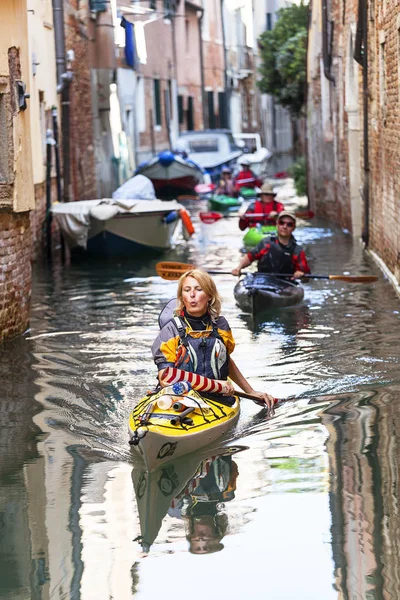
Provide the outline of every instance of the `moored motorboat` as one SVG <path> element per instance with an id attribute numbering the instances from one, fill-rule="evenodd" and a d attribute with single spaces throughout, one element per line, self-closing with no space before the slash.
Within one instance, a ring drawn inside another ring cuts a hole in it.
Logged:
<path id="1" fill-rule="evenodd" d="M 234 289 L 234 294 L 236 301 L 240 308 L 246 312 L 257 313 L 273 307 L 282 307 L 294 305 L 300 302 L 304 296 L 304 290 L 301 285 L 287 278 L 280 278 L 267 273 L 256 272 L 247 274 L 239 280 Z"/>
<path id="2" fill-rule="evenodd" d="M 241 146 L 246 154 L 251 169 L 256 176 L 264 178 L 268 176 L 269 166 L 270 161 L 273 155 L 267 148 L 261 146 L 261 138 L 259 133 L 234 133 L 234 138 L 237 144 Z"/>
<path id="3" fill-rule="evenodd" d="M 219 400 L 213 400 L 204 398 L 194 390 L 190 390 L 185 393 L 177 394 L 172 388 L 168 387 L 142 398 L 131 413 L 129 419 L 129 444 L 138 452 L 145 462 L 148 471 L 152 471 L 164 463 L 180 457 L 212 443 L 225 433 L 237 422 L 240 411 L 239 399 L 235 397 L 231 407 L 223 397 Z"/>
<path id="4" fill-rule="evenodd" d="M 213 182 L 217 182 L 221 175 L 221 171 L 223 166 L 230 167 L 232 170 L 236 164 L 237 159 L 241 156 L 243 152 L 237 145 L 230 130 L 224 129 L 209 129 L 211 130 L 193 131 L 182 132 L 177 140 L 176 145 L 177 150 L 188 155 L 189 159 L 193 160 L 203 168 L 209 175 Z"/>
<path id="5" fill-rule="evenodd" d="M 196 163 L 190 159 L 169 151 L 163 151 L 151 159 L 139 165 L 136 170 L 136 174 L 140 174 L 149 178 L 153 184 L 158 198 L 163 199 L 172 199 L 182 195 L 193 193 L 195 186 L 205 181 L 205 174 L 203 169 Z"/>
<path id="6" fill-rule="evenodd" d="M 172 239 L 178 224 L 182 221 L 184 233 L 186 237 L 190 236 L 194 231 L 188 211 L 176 201 L 164 202 L 160 200 L 109 199 L 89 200 L 54 204 L 51 209 L 53 215 L 60 227 L 64 237 L 71 248 L 80 248 L 85 250 L 93 256 L 134 256 L 145 251 L 161 252 L 171 247 Z"/>
<path id="7" fill-rule="evenodd" d="M 226 211 L 230 210 L 235 209 L 241 206 L 242 202 L 242 198 L 238 197 L 226 196 L 228 195 L 215 194 L 209 198 L 209 202 L 210 208 L 220 211 Z"/>

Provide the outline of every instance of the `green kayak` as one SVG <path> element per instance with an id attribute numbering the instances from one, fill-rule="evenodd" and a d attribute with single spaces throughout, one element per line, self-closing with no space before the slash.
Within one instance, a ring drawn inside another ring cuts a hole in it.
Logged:
<path id="1" fill-rule="evenodd" d="M 243 238 L 243 244 L 246 249 L 250 249 L 256 246 L 263 238 L 271 233 L 276 232 L 276 225 L 257 225 L 257 226 L 249 228 Z"/>
<path id="2" fill-rule="evenodd" d="M 248 200 L 255 199 L 257 196 L 257 188 L 252 188 L 242 187 L 240 190 L 240 194 L 244 200 Z"/>
<path id="3" fill-rule="evenodd" d="M 213 195 L 209 200 L 210 208 L 221 211 L 237 208 L 241 205 L 243 199 L 228 196 L 224 195 Z"/>

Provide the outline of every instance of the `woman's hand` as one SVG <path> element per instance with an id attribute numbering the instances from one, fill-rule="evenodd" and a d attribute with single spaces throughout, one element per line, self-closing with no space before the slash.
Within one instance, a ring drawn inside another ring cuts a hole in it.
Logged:
<path id="1" fill-rule="evenodd" d="M 235 268 L 231 271 L 232 275 L 239 276 L 240 276 L 241 272 L 241 269 L 238 267 Z"/>
<path id="2" fill-rule="evenodd" d="M 231 382 L 226 380 L 217 380 L 217 384 L 218 383 L 221 385 L 222 389 L 221 394 L 225 396 L 233 396 L 234 394 L 234 388 Z"/>
<path id="3" fill-rule="evenodd" d="M 251 394 L 256 396 L 261 399 L 260 400 L 260 404 L 264 404 L 267 409 L 268 413 L 270 416 L 274 415 L 274 409 L 275 401 L 274 397 L 266 393 L 253 390 L 252 390 Z"/>

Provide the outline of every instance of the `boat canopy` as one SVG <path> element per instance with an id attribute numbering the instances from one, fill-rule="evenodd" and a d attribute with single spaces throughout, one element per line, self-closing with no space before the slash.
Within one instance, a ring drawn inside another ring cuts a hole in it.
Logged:
<path id="1" fill-rule="evenodd" d="M 140 174 L 134 176 L 128 180 L 113 192 L 112 197 L 114 199 L 130 199 L 134 198 L 136 200 L 156 200 L 156 193 L 152 181 L 146 176 Z"/>
<path id="2" fill-rule="evenodd" d="M 191 160 L 193 160 L 203 168 L 208 169 L 213 168 L 238 158 L 242 153 L 242 149 L 237 146 L 232 134 L 229 130 L 205 130 L 201 131 L 191 131 L 182 133 L 176 143 L 176 149 L 181 152 L 185 152 Z"/>

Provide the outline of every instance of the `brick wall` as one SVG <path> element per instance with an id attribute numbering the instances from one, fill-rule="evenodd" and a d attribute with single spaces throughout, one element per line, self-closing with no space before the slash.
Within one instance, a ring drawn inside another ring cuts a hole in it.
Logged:
<path id="1" fill-rule="evenodd" d="M 31 236 L 29 212 L 22 213 L 0 212 L 0 342 L 22 333 L 28 327 L 29 319 L 29 303 L 31 291 Z"/>
<path id="2" fill-rule="evenodd" d="M 400 29 L 400 14 L 397 2 L 387 2 L 377 1 L 370 7 L 369 34 L 369 151 L 370 173 L 370 210 L 369 245 L 382 259 L 396 278 L 400 281 L 400 149 L 400 75 L 399 69 Z"/>

